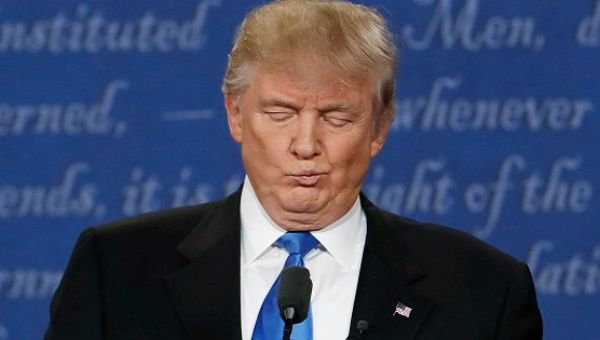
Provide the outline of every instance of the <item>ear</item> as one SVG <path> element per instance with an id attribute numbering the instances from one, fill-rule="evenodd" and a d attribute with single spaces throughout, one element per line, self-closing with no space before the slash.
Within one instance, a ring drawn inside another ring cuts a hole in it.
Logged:
<path id="1" fill-rule="evenodd" d="M 225 107 L 227 112 L 228 124 L 231 135 L 234 141 L 238 143 L 242 143 L 242 125 L 241 108 L 240 104 L 241 98 L 240 96 L 232 95 L 225 95 Z"/>
<path id="2" fill-rule="evenodd" d="M 374 133 L 372 137 L 370 147 L 370 153 L 371 157 L 375 157 L 381 150 L 382 149 L 386 139 L 388 132 L 389 128 L 381 128 L 375 132 Z"/>

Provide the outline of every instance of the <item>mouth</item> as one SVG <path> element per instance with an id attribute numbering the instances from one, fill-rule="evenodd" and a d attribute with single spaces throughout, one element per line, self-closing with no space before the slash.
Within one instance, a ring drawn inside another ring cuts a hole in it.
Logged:
<path id="1" fill-rule="evenodd" d="M 311 187 L 316 185 L 322 177 L 323 177 L 327 174 L 320 172 L 300 172 L 302 173 L 292 174 L 291 177 L 301 186 Z"/>

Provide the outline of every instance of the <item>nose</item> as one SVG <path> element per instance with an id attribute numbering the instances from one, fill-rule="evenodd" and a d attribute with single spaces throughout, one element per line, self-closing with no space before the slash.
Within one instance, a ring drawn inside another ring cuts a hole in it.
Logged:
<path id="1" fill-rule="evenodd" d="M 310 159 L 321 154 L 321 140 L 318 114 L 312 114 L 306 113 L 304 114 L 300 114 L 295 124 L 290 148 L 293 155 L 300 159 Z"/>

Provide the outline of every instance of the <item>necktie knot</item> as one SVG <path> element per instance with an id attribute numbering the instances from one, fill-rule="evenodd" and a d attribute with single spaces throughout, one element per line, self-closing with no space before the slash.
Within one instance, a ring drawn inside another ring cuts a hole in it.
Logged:
<path id="1" fill-rule="evenodd" d="M 275 243 L 280 246 L 284 248 L 290 255 L 299 255 L 303 257 L 312 249 L 318 245 L 319 241 L 309 232 L 287 232 L 278 239 Z"/>

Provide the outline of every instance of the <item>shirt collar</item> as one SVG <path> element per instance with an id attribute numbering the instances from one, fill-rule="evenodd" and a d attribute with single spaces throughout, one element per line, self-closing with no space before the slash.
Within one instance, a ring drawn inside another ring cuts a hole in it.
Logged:
<path id="1" fill-rule="evenodd" d="M 275 224 L 260 203 L 252 186 L 246 175 L 241 195 L 240 208 L 241 225 L 242 259 L 242 265 L 247 265 L 252 263 L 268 250 L 278 238 L 287 231 Z"/>
<path id="2" fill-rule="evenodd" d="M 348 212 L 339 219 L 323 229 L 311 233 L 320 243 L 324 250 L 330 254 L 345 271 L 353 270 L 360 265 L 362 251 L 366 237 L 366 218 L 360 204 L 358 196 L 355 202 Z M 277 239 L 287 231 L 278 226 L 270 217 L 261 205 L 249 180 L 246 175 L 243 185 L 240 204 L 242 253 L 242 265 L 249 265 L 267 252 Z"/>
<path id="3" fill-rule="evenodd" d="M 321 244 L 327 251 L 345 271 L 350 271 L 359 267 L 361 262 L 362 254 L 366 238 L 366 218 L 360 204 L 360 200 L 358 197 L 348 212 L 335 222 L 320 230 L 312 232 L 313 236 L 318 239 Z"/>

